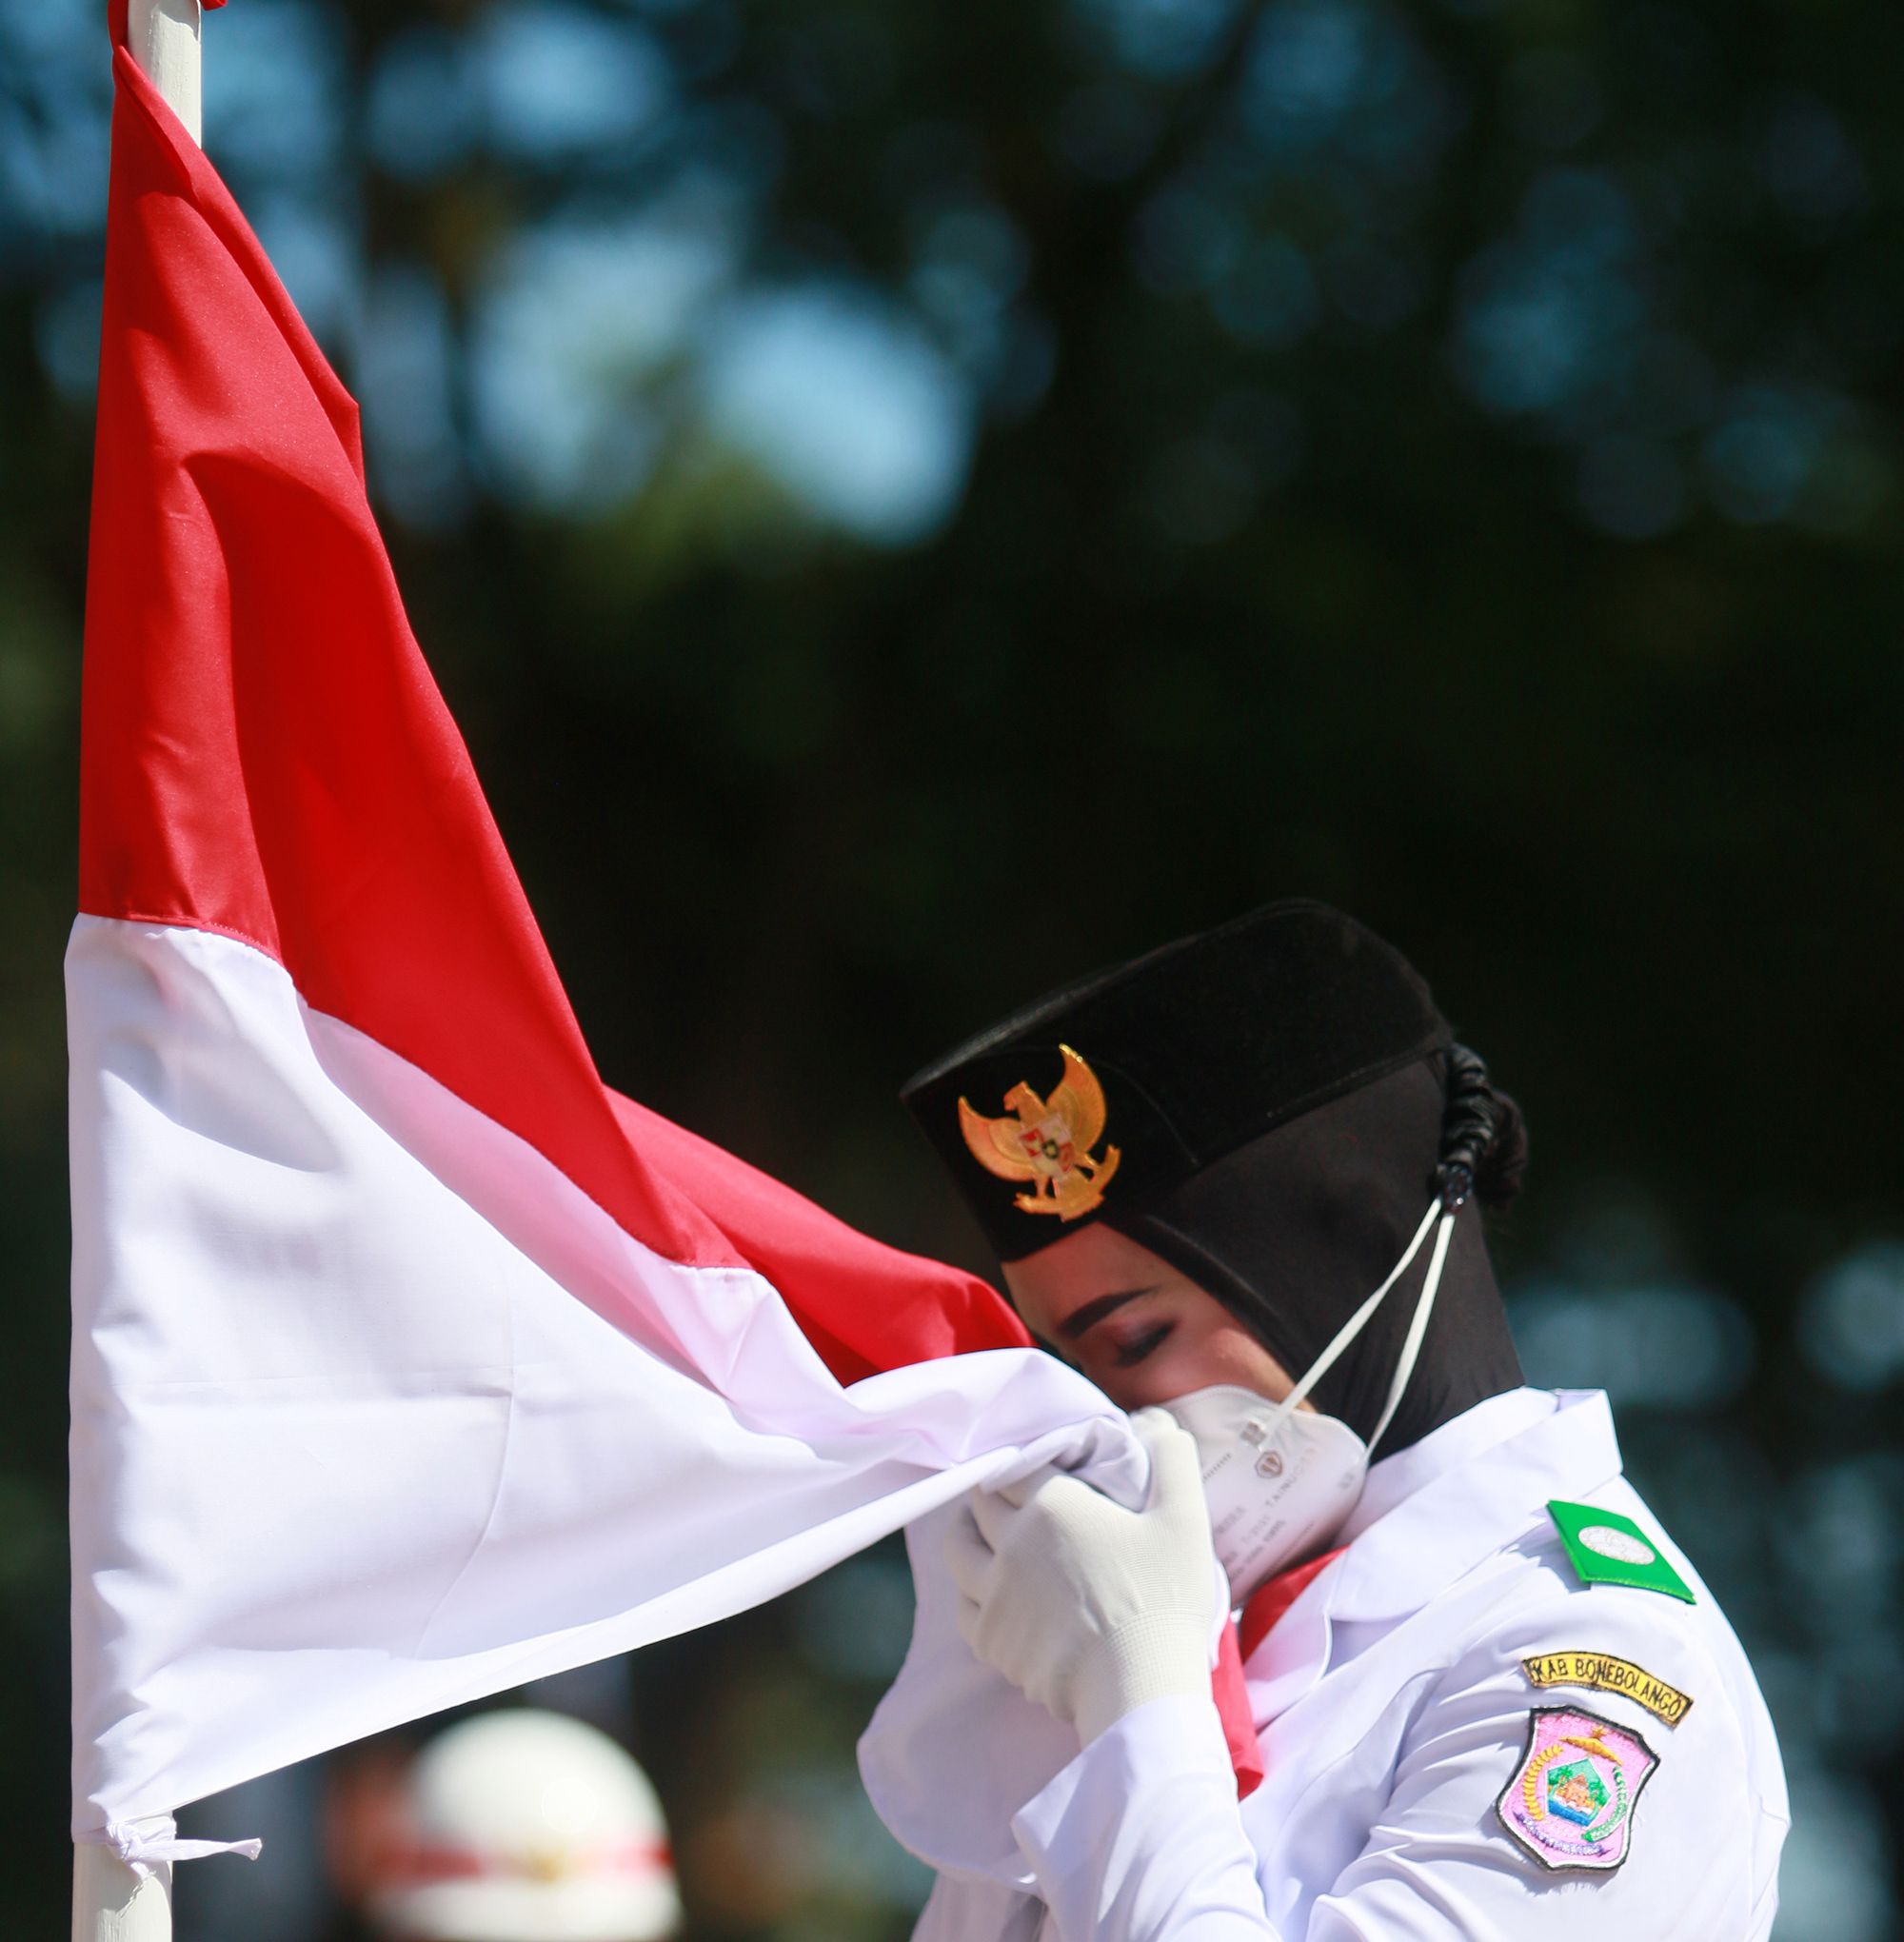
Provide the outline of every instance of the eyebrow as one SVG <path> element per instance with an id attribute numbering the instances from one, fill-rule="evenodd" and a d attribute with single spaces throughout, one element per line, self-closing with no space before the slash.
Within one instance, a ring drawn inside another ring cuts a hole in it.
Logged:
<path id="1" fill-rule="evenodd" d="M 1058 1333 L 1066 1339 L 1075 1341 L 1116 1310 L 1132 1301 L 1157 1292 L 1154 1285 L 1104 1295 L 1084 1303 L 1058 1324 Z"/>

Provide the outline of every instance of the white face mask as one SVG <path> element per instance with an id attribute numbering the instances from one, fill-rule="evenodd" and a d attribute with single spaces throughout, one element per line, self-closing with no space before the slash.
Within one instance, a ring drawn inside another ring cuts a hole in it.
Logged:
<path id="1" fill-rule="evenodd" d="M 1388 1278 L 1345 1324 L 1287 1396 L 1277 1403 L 1242 1387 L 1224 1385 L 1199 1390 L 1164 1404 L 1198 1445 L 1216 1553 L 1239 1605 L 1281 1566 L 1318 1551 L 1340 1527 L 1361 1493 L 1371 1456 L 1398 1408 L 1415 1366 L 1443 1270 L 1456 1216 L 1438 1200 L 1431 1205 L 1410 1245 Z M 1367 1444 L 1345 1422 L 1298 1407 L 1365 1326 L 1413 1261 L 1438 1215 L 1439 1224 L 1428 1269 L 1381 1417 Z"/>

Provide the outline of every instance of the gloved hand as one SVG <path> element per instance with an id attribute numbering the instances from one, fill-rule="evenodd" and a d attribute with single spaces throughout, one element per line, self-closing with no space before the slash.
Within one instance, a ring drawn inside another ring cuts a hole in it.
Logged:
<path id="1" fill-rule="evenodd" d="M 947 1563 L 961 1596 L 960 1629 L 976 1655 L 1077 1731 L 1086 1744 L 1136 1707 L 1160 1695 L 1208 1694 L 1219 1584 L 1196 1444 L 1164 1410 L 1147 1408 L 1131 1418 L 1153 1459 L 1148 1498 L 1140 1511 L 1126 1510 L 1075 1476 L 1051 1469 L 1002 1491 L 975 1491 L 947 1532 Z"/>

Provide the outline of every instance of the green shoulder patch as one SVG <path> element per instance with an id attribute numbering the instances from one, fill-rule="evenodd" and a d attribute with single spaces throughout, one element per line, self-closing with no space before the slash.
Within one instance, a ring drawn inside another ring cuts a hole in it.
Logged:
<path id="1" fill-rule="evenodd" d="M 1657 1592 L 1691 1603 L 1696 1602 L 1695 1593 L 1635 1521 L 1616 1512 L 1563 1500 L 1553 1500 L 1547 1505 L 1579 1580 L 1588 1585 L 1607 1583 Z"/>

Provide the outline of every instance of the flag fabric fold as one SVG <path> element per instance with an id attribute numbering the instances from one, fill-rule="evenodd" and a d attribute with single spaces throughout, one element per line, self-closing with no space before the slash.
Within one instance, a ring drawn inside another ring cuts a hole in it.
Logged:
<path id="1" fill-rule="evenodd" d="M 1035 1349 L 1003 1301 L 975 1277 L 879 1245 L 738 1159 L 605 1088 L 597 1075 L 453 724 L 412 637 L 367 498 L 356 407 L 314 345 L 225 186 L 119 45 L 83 699 L 80 901 L 68 960 L 73 1200 L 72 1488 L 75 1833 L 138 1862 L 186 1854 L 163 1819 L 180 1805 L 365 1734 L 744 1609 L 982 1483 L 1061 1459 L 1133 1498 L 1142 1467 L 1122 1417 L 1084 1380 Z M 694 949 L 681 918 L 656 913 L 653 949 Z"/>

